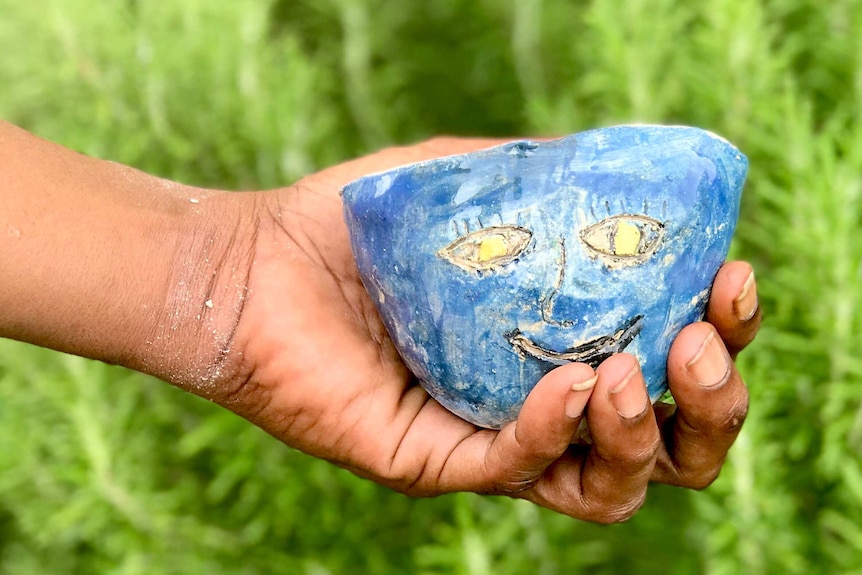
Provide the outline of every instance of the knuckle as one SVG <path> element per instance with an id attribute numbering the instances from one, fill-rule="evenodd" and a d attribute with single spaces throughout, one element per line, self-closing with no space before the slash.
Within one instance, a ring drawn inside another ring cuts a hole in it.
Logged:
<path id="1" fill-rule="evenodd" d="M 593 506 L 586 514 L 586 519 L 592 522 L 606 525 L 622 523 L 627 521 L 633 517 L 637 511 L 641 509 L 646 499 L 646 493 L 644 490 L 641 494 L 631 499 L 613 504 L 603 504 Z"/>
<path id="2" fill-rule="evenodd" d="M 427 457 L 418 457 L 404 450 L 390 454 L 387 450 L 382 450 L 373 457 L 371 465 L 365 464 L 367 473 L 351 468 L 353 472 L 386 486 L 404 495 L 412 497 L 430 497 L 442 494 L 447 491 L 441 481 L 442 469 L 433 465 Z"/>
<path id="3" fill-rule="evenodd" d="M 534 488 L 538 480 L 537 478 L 523 478 L 525 479 L 511 481 L 507 482 L 502 489 L 502 493 L 509 495 L 518 495 Z"/>
<path id="4" fill-rule="evenodd" d="M 432 489 L 417 480 L 411 481 L 403 480 L 393 485 L 392 484 L 392 489 L 400 494 L 415 498 L 422 498 L 433 497 L 441 494 L 444 492 L 439 489 Z"/>
<path id="5" fill-rule="evenodd" d="M 723 412 L 720 416 L 704 423 L 703 430 L 697 433 L 701 433 L 705 432 L 709 435 L 717 435 L 734 436 L 739 433 L 744 423 L 748 413 L 749 404 L 747 391 L 743 390 L 734 400 L 730 407 Z M 696 432 L 701 425 L 696 424 L 691 424 Z"/>
<path id="6" fill-rule="evenodd" d="M 744 391 L 740 398 L 736 401 L 720 423 L 719 430 L 727 434 L 736 434 L 740 431 L 748 413 L 749 404 L 747 391 Z"/>
<path id="7" fill-rule="evenodd" d="M 706 470 L 690 471 L 681 475 L 681 481 L 683 487 L 694 490 L 700 491 L 709 487 L 718 477 L 722 466 L 718 466 Z"/>
<path id="8" fill-rule="evenodd" d="M 520 457 L 505 456 L 500 451 L 495 451 L 495 457 L 485 458 L 485 471 L 491 479 L 492 488 L 497 494 L 516 495 L 524 492 L 534 487 L 540 479 L 542 473 L 546 467 L 541 462 L 551 461 L 559 457 L 563 450 L 556 449 L 552 442 L 535 442 L 521 436 L 517 421 L 514 427 L 499 433 L 511 435 L 511 440 L 516 447 L 516 452 L 521 453 Z"/>
<path id="9" fill-rule="evenodd" d="M 661 442 L 660 438 L 657 433 L 647 444 L 634 447 L 626 446 L 626 450 L 616 450 L 612 452 L 608 452 L 605 450 L 595 450 L 596 455 L 605 462 L 606 466 L 630 474 L 641 472 L 644 468 L 651 468 L 655 462 Z"/>
<path id="10" fill-rule="evenodd" d="M 734 436 L 739 433 L 747 417 L 749 406 L 749 398 L 747 390 L 743 387 L 737 394 L 727 408 L 715 407 L 716 412 L 699 414 L 693 413 L 687 413 L 676 419 L 677 424 L 682 425 L 688 434 L 705 437 L 728 436 Z"/>
<path id="11" fill-rule="evenodd" d="M 517 471 L 505 476 L 494 483 L 494 492 L 506 495 L 517 495 L 534 488 L 540 477 L 534 474 L 521 471 Z"/>
<path id="12" fill-rule="evenodd" d="M 656 435 L 650 443 L 630 453 L 628 457 L 631 466 L 639 469 L 644 467 L 651 466 L 654 464 L 661 443 L 661 439 Z"/>
<path id="13" fill-rule="evenodd" d="M 424 469 L 416 473 L 409 473 L 405 470 L 381 464 L 374 469 L 367 476 L 376 482 L 386 486 L 401 494 L 416 498 L 425 497 L 432 497 L 440 494 L 444 491 L 427 477 Z M 366 475 L 352 470 L 361 476 Z"/>
<path id="14" fill-rule="evenodd" d="M 520 443 L 525 453 L 529 453 L 530 459 L 534 462 L 545 462 L 549 463 L 560 458 L 568 447 L 568 444 L 561 446 L 552 441 L 545 441 L 541 443 L 532 442 L 531 444 Z"/>

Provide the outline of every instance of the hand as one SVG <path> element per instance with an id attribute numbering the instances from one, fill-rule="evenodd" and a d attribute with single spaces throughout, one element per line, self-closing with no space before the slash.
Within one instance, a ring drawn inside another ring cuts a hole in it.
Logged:
<path id="1" fill-rule="evenodd" d="M 155 178 L 114 163 L 86 158 L 0 121 L 0 218 L 8 228 L 0 253 L 0 335 L 144 371 L 224 405 L 293 446 L 409 494 L 430 495 L 461 490 L 517 496 L 576 517 L 601 522 L 625 520 L 643 503 L 649 479 L 700 489 L 715 478 L 745 416 L 748 396 L 730 359 L 753 339 L 760 322 L 751 268 L 741 261 L 723 266 L 716 279 L 706 319 L 683 330 L 669 352 L 669 381 L 678 406 L 650 408 L 637 362 L 625 353 L 609 358 L 595 371 L 583 364 L 564 365 L 545 376 L 529 396 L 517 421 L 497 432 L 479 429 L 446 411 L 422 390 L 402 363 L 358 277 L 342 216 L 339 187 L 360 175 L 407 163 L 494 145 L 494 140 L 436 140 L 416 146 L 388 150 L 326 170 L 283 190 L 240 194 L 198 189 Z M 588 421 L 592 444 L 572 446 L 582 420 Z"/>
<path id="2" fill-rule="evenodd" d="M 744 262 L 727 263 L 717 275 L 706 322 L 687 326 L 675 341 L 669 356 L 669 381 L 677 405 L 651 407 L 636 359 L 624 353 L 607 359 L 596 371 L 584 364 L 567 364 L 545 375 L 528 398 L 517 421 L 498 431 L 480 429 L 454 416 L 429 397 L 403 365 L 358 277 L 343 220 L 339 188 L 358 176 L 403 164 L 477 149 L 499 143 L 491 140 L 438 139 L 416 146 L 391 149 L 320 172 L 287 189 L 246 195 L 256 219 L 254 249 L 249 255 L 247 293 L 224 367 L 229 377 L 218 390 L 204 393 L 292 446 L 410 495 L 432 495 L 456 491 L 471 491 L 520 497 L 577 518 L 600 522 L 627 520 L 643 503 L 649 480 L 696 488 L 706 487 L 717 475 L 746 415 L 748 394 L 731 358 L 752 340 L 761 322 L 751 268 Z M 589 422 L 591 445 L 571 445 L 583 417 Z"/>

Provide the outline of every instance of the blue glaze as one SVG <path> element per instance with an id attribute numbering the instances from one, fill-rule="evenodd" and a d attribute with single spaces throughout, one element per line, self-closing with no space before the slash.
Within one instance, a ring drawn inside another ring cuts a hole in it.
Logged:
<path id="1" fill-rule="evenodd" d="M 556 365 L 582 360 L 595 366 L 612 353 L 625 351 L 638 357 L 653 401 L 666 391 L 666 359 L 671 342 L 682 327 L 702 317 L 714 277 L 727 253 L 738 214 L 739 198 L 747 170 L 747 159 L 728 142 L 704 130 L 686 127 L 626 126 L 595 130 L 544 143 L 521 141 L 474 153 L 406 166 L 357 180 L 343 189 L 344 213 L 360 275 L 404 361 L 435 399 L 459 416 L 479 426 L 497 428 L 514 419 L 536 381 Z"/>

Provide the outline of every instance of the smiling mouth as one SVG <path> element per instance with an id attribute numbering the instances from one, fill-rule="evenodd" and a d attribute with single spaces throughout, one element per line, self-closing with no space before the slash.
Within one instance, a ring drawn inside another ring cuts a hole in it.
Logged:
<path id="1" fill-rule="evenodd" d="M 630 319 L 613 334 L 599 337 L 562 351 L 555 351 L 544 347 L 532 341 L 517 329 L 505 334 L 507 340 L 521 357 L 529 356 L 548 363 L 559 365 L 574 362 L 586 363 L 595 368 L 605 359 L 624 350 L 638 334 L 641 330 L 643 315 L 638 315 Z"/>

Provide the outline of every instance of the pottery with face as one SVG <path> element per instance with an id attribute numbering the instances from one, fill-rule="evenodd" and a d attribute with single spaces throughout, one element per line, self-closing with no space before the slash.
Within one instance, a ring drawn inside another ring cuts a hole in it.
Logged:
<path id="1" fill-rule="evenodd" d="M 595 130 L 548 142 L 518 141 L 478 152 L 411 165 L 356 180 L 343 189 L 344 212 L 359 273 L 406 365 L 435 399 L 459 416 L 479 426 L 498 428 L 515 417 L 537 380 L 554 367 L 574 360 L 595 366 L 614 353 L 625 351 L 638 357 L 653 401 L 666 391 L 666 359 L 671 342 L 682 327 L 702 317 L 714 276 L 727 254 L 738 213 L 739 197 L 748 166 L 744 155 L 724 139 L 696 127 L 622 126 Z"/>

